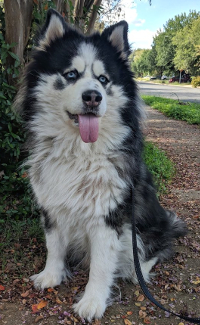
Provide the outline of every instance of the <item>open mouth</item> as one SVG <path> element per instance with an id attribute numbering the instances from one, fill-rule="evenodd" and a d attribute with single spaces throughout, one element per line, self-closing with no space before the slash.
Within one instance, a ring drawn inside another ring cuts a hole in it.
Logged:
<path id="1" fill-rule="evenodd" d="M 82 140 L 86 143 L 93 142 L 97 141 L 98 137 L 99 127 L 99 119 L 95 114 L 89 113 L 85 114 L 81 114 L 77 115 L 78 114 L 71 114 L 71 113 L 67 111 L 69 118 L 75 122 L 75 123 L 79 128 L 80 135 Z"/>
<path id="2" fill-rule="evenodd" d="M 74 120 L 75 123 L 78 124 L 78 115 L 76 114 L 71 114 L 68 110 L 67 113 L 70 119 L 73 120 Z"/>

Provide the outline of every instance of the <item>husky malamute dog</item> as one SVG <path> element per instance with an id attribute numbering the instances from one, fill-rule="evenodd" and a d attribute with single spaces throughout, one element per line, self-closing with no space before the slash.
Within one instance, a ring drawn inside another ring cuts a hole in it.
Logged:
<path id="1" fill-rule="evenodd" d="M 137 229 L 138 251 L 144 277 L 148 282 L 150 269 L 158 262 L 171 256 L 174 238 L 185 234 L 185 225 L 174 213 L 164 210 L 157 200 L 151 177 L 142 160 L 142 121 L 143 115 L 138 98 L 137 89 L 128 61 L 130 50 L 127 38 L 128 27 L 126 22 L 122 21 L 104 30 L 102 34 L 96 33 L 90 36 L 85 36 L 65 23 L 64 19 L 55 10 L 50 10 L 31 61 L 26 70 L 23 82 L 16 101 L 16 105 L 23 116 L 29 135 L 27 144 L 30 154 L 28 162 L 30 182 L 41 211 L 48 253 L 45 269 L 40 273 L 32 276 L 35 287 L 42 289 L 59 285 L 68 274 L 66 259 L 80 260 L 86 262 L 90 270 L 88 283 L 80 301 L 74 305 L 74 309 L 80 316 L 89 320 L 101 317 L 105 310 L 115 278 L 119 277 L 136 281 L 132 252 L 131 225 L 131 211 L 132 207 L 131 190 L 134 186 L 135 200 L 135 214 Z"/>

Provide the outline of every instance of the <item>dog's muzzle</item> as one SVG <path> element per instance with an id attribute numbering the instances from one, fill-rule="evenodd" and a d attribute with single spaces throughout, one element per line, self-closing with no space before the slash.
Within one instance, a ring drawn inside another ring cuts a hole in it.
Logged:
<path id="1" fill-rule="evenodd" d="M 99 106 L 102 100 L 102 96 L 101 93 L 95 90 L 88 90 L 84 92 L 83 91 L 82 98 L 84 105 L 84 110 L 86 114 L 89 113 L 97 114 L 99 109 Z"/>

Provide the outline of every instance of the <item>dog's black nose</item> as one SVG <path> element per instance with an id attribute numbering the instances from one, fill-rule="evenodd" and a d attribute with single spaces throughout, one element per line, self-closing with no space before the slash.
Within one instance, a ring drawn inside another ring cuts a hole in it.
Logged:
<path id="1" fill-rule="evenodd" d="M 95 90 L 89 90 L 84 92 L 83 91 L 82 98 L 84 103 L 89 107 L 97 107 L 100 103 L 102 101 L 102 97 L 101 93 Z"/>

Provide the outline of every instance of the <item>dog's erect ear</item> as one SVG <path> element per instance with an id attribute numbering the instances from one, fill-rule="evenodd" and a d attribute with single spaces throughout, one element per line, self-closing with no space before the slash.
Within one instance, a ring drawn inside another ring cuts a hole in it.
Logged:
<path id="1" fill-rule="evenodd" d="M 50 45 L 51 42 L 58 38 L 61 38 L 67 30 L 68 26 L 64 20 L 64 19 L 58 12 L 53 9 L 49 9 L 47 13 L 47 18 L 45 24 L 42 29 L 39 41 L 38 48 L 44 51 L 46 47 Z"/>
<path id="2" fill-rule="evenodd" d="M 112 45 L 112 46 L 116 48 L 118 52 L 122 53 L 121 54 L 120 56 L 125 59 L 129 56 L 130 52 L 130 47 L 128 41 L 128 25 L 126 21 L 122 21 L 112 26 L 107 28 L 103 31 L 102 36 L 107 38 Z"/>

